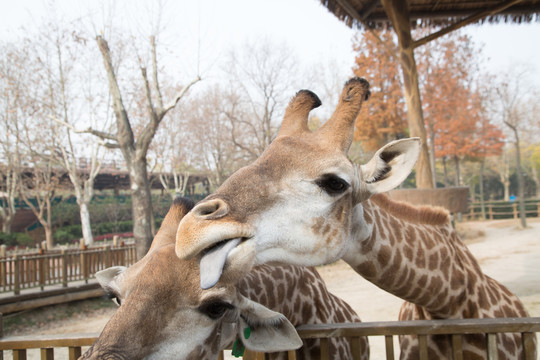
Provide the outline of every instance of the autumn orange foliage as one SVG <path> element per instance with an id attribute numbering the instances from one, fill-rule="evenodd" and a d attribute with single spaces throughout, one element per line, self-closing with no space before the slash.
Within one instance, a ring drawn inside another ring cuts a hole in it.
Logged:
<path id="1" fill-rule="evenodd" d="M 495 155 L 502 151 L 502 131 L 490 123 L 484 99 L 480 90 L 483 85 L 478 81 L 480 52 L 472 43 L 469 37 L 458 32 L 446 36 L 419 48 L 415 54 L 419 72 L 424 114 L 428 136 L 428 141 L 432 143 L 436 158 L 445 157 L 457 159 Z M 353 47 L 357 54 L 353 70 L 355 75 L 367 78 L 370 82 L 372 94 L 371 100 L 365 104 L 356 121 L 355 140 L 361 141 L 365 150 L 373 150 L 396 138 L 407 136 L 407 125 L 401 80 L 400 67 L 392 31 L 383 30 L 379 33 L 379 39 L 369 32 L 365 32 L 355 38 Z M 416 34 L 420 37 L 427 34 Z"/>
<path id="2" fill-rule="evenodd" d="M 370 101 L 364 104 L 360 113 L 356 120 L 355 140 L 361 140 L 365 150 L 375 150 L 390 141 L 398 137 L 403 137 L 407 130 L 404 97 L 403 99 L 399 60 L 394 55 L 398 53 L 394 45 L 392 31 L 381 31 L 380 38 L 394 51 L 390 51 L 368 31 L 355 38 L 353 47 L 357 54 L 353 71 L 356 76 L 364 77 L 370 82 L 371 96 Z"/>

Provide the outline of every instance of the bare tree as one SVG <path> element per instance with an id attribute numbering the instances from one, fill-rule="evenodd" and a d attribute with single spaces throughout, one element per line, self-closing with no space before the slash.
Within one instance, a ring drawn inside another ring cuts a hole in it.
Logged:
<path id="1" fill-rule="evenodd" d="M 215 188 L 225 181 L 232 173 L 242 166 L 248 163 L 250 155 L 238 150 L 230 136 L 231 130 L 230 123 L 223 113 L 223 108 L 231 104 L 225 92 L 219 85 L 213 85 L 192 99 L 186 109 L 187 124 L 186 129 L 190 135 L 192 151 L 196 154 L 194 161 L 194 165 L 207 171 L 211 188 Z"/>
<path id="2" fill-rule="evenodd" d="M 85 131 L 77 130 L 74 126 L 81 118 L 90 123 L 98 110 L 101 98 L 95 94 L 92 85 L 96 75 L 92 69 L 76 67 L 78 63 L 91 64 L 90 58 L 85 58 L 86 46 L 86 40 L 75 32 L 61 29 L 54 22 L 46 35 L 39 36 L 35 44 L 36 53 L 40 54 L 38 60 L 44 75 L 43 83 L 47 84 L 41 101 L 42 107 L 41 113 L 53 121 L 50 125 L 42 128 L 42 137 L 44 131 L 49 130 L 49 138 L 45 141 L 36 141 L 41 144 L 41 148 L 32 152 L 45 159 L 56 166 L 65 170 L 73 186 L 77 203 L 79 207 L 82 233 L 86 245 L 93 244 L 89 206 L 94 194 L 94 183 L 100 169 L 104 154 L 102 147 L 93 137 L 84 139 L 75 135 Z M 27 145 L 33 150 L 35 141 L 29 140 Z M 81 159 L 86 159 L 82 165 Z M 81 147 L 82 143 L 87 146 Z"/>
<path id="3" fill-rule="evenodd" d="M 59 179 L 53 168 L 53 164 L 47 161 L 43 161 L 35 157 L 30 159 L 30 162 L 34 164 L 33 168 L 29 168 L 25 171 L 20 171 L 20 178 L 18 182 L 18 195 L 31 210 L 34 214 L 45 231 L 45 238 L 48 250 L 54 247 L 54 240 L 52 230 L 52 205 L 55 198 L 59 183 Z"/>
<path id="4" fill-rule="evenodd" d="M 272 140 L 275 135 L 277 128 L 276 120 L 281 114 L 292 91 L 292 86 L 296 80 L 297 74 L 297 61 L 291 50 L 284 45 L 276 45 L 267 40 L 263 40 L 256 43 L 248 43 L 239 51 L 231 51 L 227 63 L 227 75 L 231 85 L 229 93 L 230 104 L 223 112 L 231 126 L 231 138 L 236 147 L 249 154 L 252 159 L 257 158 Z"/>
<path id="5" fill-rule="evenodd" d="M 0 144 L 3 162 L 0 166 L 0 189 L 1 193 L 0 210 L 0 220 L 2 224 L 2 232 L 6 233 L 10 233 L 16 210 L 15 206 L 18 189 L 18 185 L 20 165 L 20 148 L 18 119 L 24 107 L 21 84 L 20 64 L 24 61 L 25 56 L 8 44 L 4 44 L 2 51 L 2 58 L 0 64 L 0 78 L 1 104 L 2 108 L 0 114 Z"/>
<path id="6" fill-rule="evenodd" d="M 198 155 L 193 149 L 193 140 L 188 131 L 188 123 L 185 110 L 189 106 L 185 106 L 170 114 L 170 121 L 164 122 L 155 135 L 155 139 L 150 148 L 151 154 L 149 158 L 155 159 L 154 173 L 157 169 L 159 173 L 159 179 L 162 185 L 172 198 L 176 196 L 184 196 L 185 194 L 190 177 L 195 171 L 193 165 L 195 159 Z M 189 98 L 185 101 L 189 102 Z"/>
<path id="7" fill-rule="evenodd" d="M 147 173 L 147 157 L 148 149 L 159 125 L 167 113 L 176 106 L 192 85 L 199 81 L 200 77 L 196 78 L 180 90 L 169 103 L 164 104 L 158 79 L 158 70 L 155 35 L 150 38 L 151 50 L 151 68 L 152 84 L 149 80 L 146 67 L 141 65 L 140 69 L 143 82 L 143 91 L 146 103 L 146 110 L 147 122 L 143 125 L 139 135 L 136 139 L 117 79 L 117 72 L 113 64 L 108 43 L 102 36 L 97 36 L 96 40 L 102 56 L 109 83 L 109 89 L 112 100 L 116 121 L 117 130 L 116 134 L 89 129 L 87 131 L 106 141 L 109 147 L 115 147 L 120 149 L 125 160 L 130 176 L 133 215 L 134 225 L 133 230 L 136 243 L 137 258 L 142 258 L 149 248 L 153 237 L 152 229 L 154 221 L 153 217 L 150 186 Z"/>
<path id="8" fill-rule="evenodd" d="M 510 76 L 502 80 L 501 84 L 496 89 L 496 93 L 497 97 L 495 101 L 498 105 L 502 122 L 510 129 L 514 139 L 514 143 L 516 160 L 516 174 L 518 182 L 518 194 L 520 222 L 522 228 L 526 228 L 525 198 L 523 173 L 521 155 L 520 132 L 523 131 L 523 127 L 529 117 L 534 113 L 527 98 L 528 91 L 524 87 L 524 79 L 526 73 L 522 71 L 516 75 Z"/>

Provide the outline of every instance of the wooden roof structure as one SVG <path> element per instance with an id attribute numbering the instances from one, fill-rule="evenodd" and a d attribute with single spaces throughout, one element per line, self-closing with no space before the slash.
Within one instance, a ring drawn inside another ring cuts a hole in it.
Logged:
<path id="1" fill-rule="evenodd" d="M 430 189 L 435 187 L 434 171 L 431 167 L 420 94 L 414 49 L 464 26 L 477 22 L 508 22 L 519 23 L 536 21 L 540 20 L 540 0 L 320 0 L 323 5 L 339 19 L 344 22 L 350 27 L 362 28 L 371 31 L 382 28 L 391 28 L 395 31 L 398 41 L 398 57 L 403 75 L 403 89 L 407 112 L 410 137 L 418 137 L 423 141 L 415 171 L 416 187 L 423 189 Z M 441 27 L 430 34 L 420 39 L 414 39 L 410 30 L 417 27 Z"/>
<path id="2" fill-rule="evenodd" d="M 478 22 L 495 22 L 526 23 L 540 20 L 540 0 L 513 0 L 509 1 L 493 0 L 407 0 L 412 27 L 448 26 L 462 21 L 472 16 L 476 17 Z M 380 0 L 321 0 L 322 4 L 331 12 L 350 27 L 368 28 L 379 28 L 391 26 L 390 21 Z"/>

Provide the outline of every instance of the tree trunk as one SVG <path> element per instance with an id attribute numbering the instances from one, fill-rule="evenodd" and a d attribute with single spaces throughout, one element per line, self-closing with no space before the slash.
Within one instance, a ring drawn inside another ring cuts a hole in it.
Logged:
<path id="1" fill-rule="evenodd" d="M 13 170 L 8 169 L 6 176 L 6 195 L 5 202 L 0 208 L 0 218 L 2 222 L 2 232 L 9 234 L 11 233 L 11 228 L 15 215 L 16 211 L 15 206 L 15 196 L 17 189 L 17 176 Z"/>
<path id="2" fill-rule="evenodd" d="M 484 187 L 483 183 L 484 179 L 485 161 L 485 158 L 483 157 L 480 164 L 479 179 L 479 185 L 480 199 L 481 215 L 483 220 L 487 219 L 486 218 L 486 215 L 484 205 Z"/>
<path id="3" fill-rule="evenodd" d="M 520 143 L 518 132 L 516 127 L 512 127 L 515 137 L 516 166 L 516 170 L 518 182 L 518 192 L 519 210 L 520 222 L 522 229 L 527 227 L 526 219 L 525 206 L 524 185 L 524 181 L 523 174 L 521 166 Z"/>
<path id="4" fill-rule="evenodd" d="M 446 156 L 443 156 L 442 161 L 443 159 L 443 171 L 444 183 L 445 187 L 448 187 L 449 183 L 448 178 L 448 173 L 446 160 Z"/>
<path id="5" fill-rule="evenodd" d="M 430 120 L 428 128 L 430 141 L 430 153 L 429 151 L 430 159 L 430 164 L 432 173 L 432 177 L 433 187 L 435 188 L 437 187 L 437 183 L 435 167 L 435 144 L 434 146 L 435 138 L 435 133 L 433 129 L 433 124 Z"/>
<path id="6" fill-rule="evenodd" d="M 461 184 L 460 177 L 461 179 L 460 173 L 459 158 L 458 156 L 454 156 L 454 161 L 456 170 L 455 181 L 455 186 L 460 186 Z"/>
<path id="7" fill-rule="evenodd" d="M 92 245 L 94 242 L 91 226 L 90 215 L 87 202 L 83 202 L 79 204 L 80 208 L 80 214 L 82 233 L 84 240 L 85 245 Z"/>
<path id="8" fill-rule="evenodd" d="M 503 185 L 503 191 L 504 189 L 503 197 L 504 201 L 509 201 L 510 197 L 510 180 L 509 167 L 507 155 L 505 149 L 503 149 L 502 159 L 501 157 L 502 162 L 501 166 L 499 170 L 500 179 Z"/>
<path id="9" fill-rule="evenodd" d="M 11 232 L 11 224 L 12 226 L 14 216 L 11 214 L 7 214 L 4 216 L 2 216 L 2 232 L 8 234 L 12 233 Z"/>
<path id="10" fill-rule="evenodd" d="M 133 223 L 133 233 L 135 238 L 137 259 L 141 259 L 147 252 L 150 247 L 153 238 L 152 229 L 155 227 L 151 224 L 154 222 L 151 197 L 150 186 L 147 175 L 146 158 L 141 158 L 131 163 L 130 178 L 132 201 Z"/>
<path id="11" fill-rule="evenodd" d="M 396 32 L 398 39 L 399 54 L 403 77 L 404 93 L 407 109 L 407 114 L 410 136 L 413 137 L 420 137 L 422 144 L 419 158 L 416 165 L 416 184 L 417 188 L 434 188 L 432 170 L 430 165 L 421 99 L 418 81 L 418 76 L 414 53 L 414 46 L 411 34 L 410 19 L 408 5 L 406 0 L 382 0 L 382 4 Z"/>
<path id="12" fill-rule="evenodd" d="M 45 238 L 47 246 L 47 250 L 49 250 L 53 249 L 54 245 L 55 245 L 53 235 L 51 226 L 47 224 L 44 224 L 42 223 L 45 233 Z"/>
<path id="13" fill-rule="evenodd" d="M 531 162 L 532 176 L 531 176 L 534 182 L 536 187 L 535 192 L 535 197 L 538 199 L 540 199 L 540 180 L 538 174 L 538 170 L 535 162 L 531 159 Z"/>

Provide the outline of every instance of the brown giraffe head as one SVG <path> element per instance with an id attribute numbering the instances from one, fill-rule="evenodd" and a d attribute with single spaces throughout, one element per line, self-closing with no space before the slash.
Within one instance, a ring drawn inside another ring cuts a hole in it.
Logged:
<path id="1" fill-rule="evenodd" d="M 248 257 L 255 258 L 254 263 L 285 263 L 299 265 L 317 265 L 335 261 L 345 253 L 350 236 L 353 207 L 376 193 L 387 191 L 397 186 L 408 176 L 418 157 L 420 145 L 419 139 L 406 139 L 393 142 L 380 149 L 366 165 L 358 166 L 350 161 L 347 155 L 353 136 L 355 120 L 362 104 L 369 96 L 369 84 L 365 79 L 353 78 L 345 84 L 339 103 L 331 119 L 315 132 L 308 130 L 307 121 L 310 110 L 320 105 L 319 97 L 307 90 L 302 90 L 289 102 L 278 136 L 254 163 L 237 171 L 211 195 L 197 205 L 181 222 L 177 232 L 176 253 L 182 259 L 201 259 L 201 286 L 208 289 L 217 282 L 223 267 L 243 261 Z"/>
<path id="2" fill-rule="evenodd" d="M 175 234 L 180 220 L 191 207 L 184 201 L 176 201 L 165 218 L 148 254 L 130 268 L 116 266 L 99 272 L 95 275 L 102 286 L 110 296 L 118 301 L 120 307 L 107 324 L 95 344 L 80 359 L 215 359 L 221 349 L 239 337 L 247 348 L 257 351 L 277 351 L 297 349 L 303 344 L 293 326 L 284 316 L 248 299 L 237 290 L 235 283 L 244 274 L 232 266 L 228 268 L 221 281 L 210 290 L 202 290 L 199 285 L 199 263 L 194 260 L 182 260 L 177 257 L 174 250 Z M 252 334 L 246 339 L 243 331 L 249 327 Z"/>

